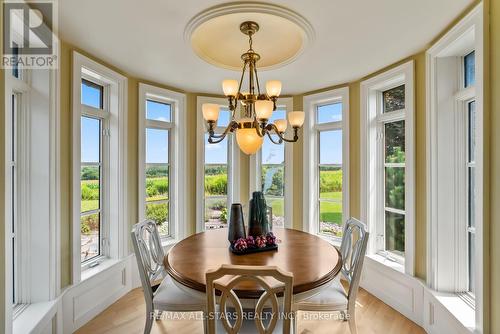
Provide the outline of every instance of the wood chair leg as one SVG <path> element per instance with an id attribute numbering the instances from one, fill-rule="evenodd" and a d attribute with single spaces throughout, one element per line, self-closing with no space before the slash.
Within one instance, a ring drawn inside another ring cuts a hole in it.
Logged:
<path id="1" fill-rule="evenodd" d="M 152 328 L 154 315 L 153 313 L 154 311 L 151 307 L 147 307 L 146 314 L 146 322 L 144 332 L 144 334 L 150 334 Z"/>
<path id="2" fill-rule="evenodd" d="M 352 310 L 348 310 L 347 315 L 348 313 L 348 321 L 349 327 L 351 334 L 357 334 L 357 328 L 355 320 L 355 313 L 353 308 Z"/>

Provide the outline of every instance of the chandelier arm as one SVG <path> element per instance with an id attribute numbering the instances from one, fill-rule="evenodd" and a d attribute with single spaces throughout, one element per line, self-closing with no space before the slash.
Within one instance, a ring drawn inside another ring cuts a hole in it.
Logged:
<path id="1" fill-rule="evenodd" d="M 263 122 L 262 124 L 258 121 L 257 120 L 255 116 L 254 119 L 254 123 L 255 129 L 259 137 L 264 137 L 266 134 L 267 130 L 267 126 Z"/>
<path id="2" fill-rule="evenodd" d="M 221 134 L 216 134 L 214 130 L 213 125 L 209 130 L 209 137 L 208 139 L 209 143 L 219 143 L 226 137 L 229 132 L 233 132 L 237 127 L 238 129 L 238 123 L 234 120 L 229 123 L 229 124 Z M 219 139 L 214 141 L 213 139 Z"/>
<path id="3" fill-rule="evenodd" d="M 275 141 L 271 133 L 271 131 L 270 133 L 268 130 L 267 135 L 272 143 L 276 144 L 278 145 L 283 143 L 283 139 L 278 135 L 278 141 Z"/>
<path id="4" fill-rule="evenodd" d="M 297 142 L 299 138 L 298 135 L 298 127 L 293 127 L 294 133 L 294 135 L 292 139 L 288 139 L 283 136 L 283 133 L 280 133 L 277 128 L 275 124 L 271 123 L 269 125 L 268 123 L 266 127 L 268 131 L 268 133 L 274 131 L 282 141 L 289 142 Z"/>

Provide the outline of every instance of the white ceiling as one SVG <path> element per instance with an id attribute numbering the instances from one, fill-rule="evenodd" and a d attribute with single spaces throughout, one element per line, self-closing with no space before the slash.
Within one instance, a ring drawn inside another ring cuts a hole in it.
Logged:
<path id="1" fill-rule="evenodd" d="M 277 69 L 259 72 L 260 81 L 276 79 L 283 81 L 283 94 L 296 94 L 355 80 L 413 54 L 419 51 L 436 36 L 474 0 L 316 0 L 312 1 L 298 0 L 277 0 L 272 2 L 302 14 L 312 25 L 316 35 L 315 41 L 294 62 Z M 184 29 L 191 18 L 203 10 L 227 1 L 205 0 L 180 1 L 176 0 L 64 0 L 59 2 L 59 31 L 64 40 L 80 48 L 138 78 L 164 84 L 191 92 L 222 93 L 221 80 L 228 78 L 239 78 L 239 72 L 219 68 L 204 61 L 195 54 L 189 42 L 184 40 Z"/>

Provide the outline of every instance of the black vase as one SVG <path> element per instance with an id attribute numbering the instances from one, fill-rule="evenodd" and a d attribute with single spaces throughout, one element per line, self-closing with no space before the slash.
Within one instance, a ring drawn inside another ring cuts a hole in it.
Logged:
<path id="1" fill-rule="evenodd" d="M 231 244 L 239 238 L 246 238 L 246 236 L 242 206 L 240 203 L 233 203 L 231 206 L 229 225 L 228 232 L 228 239 Z"/>
<path id="2" fill-rule="evenodd" d="M 252 199 L 250 200 L 249 219 L 249 230 L 248 234 L 254 237 L 262 235 L 266 235 L 269 231 L 269 225 L 267 213 L 267 205 L 264 196 L 262 192 L 253 192 Z"/>

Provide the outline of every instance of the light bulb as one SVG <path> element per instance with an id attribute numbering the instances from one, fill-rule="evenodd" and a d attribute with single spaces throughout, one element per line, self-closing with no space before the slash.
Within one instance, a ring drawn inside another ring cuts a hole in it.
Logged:
<path id="1" fill-rule="evenodd" d="M 225 96 L 230 96 L 234 97 L 237 95 L 238 91 L 238 82 L 237 80 L 227 79 L 228 80 L 223 80 L 222 84 L 223 90 Z"/>
<path id="2" fill-rule="evenodd" d="M 287 123 L 286 119 L 279 119 L 275 121 L 274 124 L 276 127 L 278 131 L 278 132 L 283 133 L 286 131 L 287 127 Z"/>
<path id="3" fill-rule="evenodd" d="M 255 101 L 255 109 L 256 117 L 259 119 L 268 119 L 272 116 L 273 110 L 273 102 L 268 100 L 259 100 Z"/>
<path id="4" fill-rule="evenodd" d="M 268 96 L 271 97 L 277 97 L 279 96 L 281 92 L 282 84 L 280 81 L 276 80 L 271 80 L 266 82 L 266 91 Z"/>
<path id="5" fill-rule="evenodd" d="M 218 118 L 220 106 L 217 104 L 206 103 L 202 105 L 202 111 L 204 119 L 208 122 L 211 121 L 216 122 Z"/>
<path id="6" fill-rule="evenodd" d="M 300 127 L 303 125 L 305 117 L 305 115 L 303 111 L 293 111 L 288 113 L 288 121 L 289 121 L 291 126 L 294 127 Z"/>

